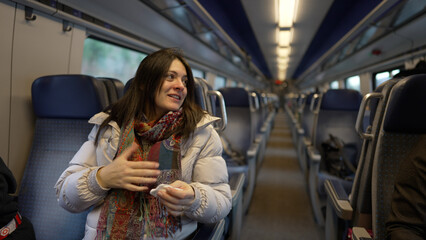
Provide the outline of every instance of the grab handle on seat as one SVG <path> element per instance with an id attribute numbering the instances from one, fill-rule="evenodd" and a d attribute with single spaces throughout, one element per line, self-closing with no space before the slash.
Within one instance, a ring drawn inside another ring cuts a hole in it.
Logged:
<path id="1" fill-rule="evenodd" d="M 208 96 L 214 95 L 216 96 L 220 106 L 221 115 L 222 117 L 221 126 L 219 127 L 215 127 L 216 131 L 220 132 L 224 131 L 227 125 L 227 117 L 225 103 L 223 96 L 220 91 L 210 90 L 208 91 L 207 92 Z"/>
<path id="2" fill-rule="evenodd" d="M 371 99 L 376 98 L 381 98 L 384 96 L 380 93 L 368 93 L 363 97 L 359 110 L 355 126 L 356 130 L 361 137 L 361 138 L 370 140 L 373 139 L 374 135 L 373 134 L 364 132 L 363 127 L 363 122 L 366 109 Z"/>
<path id="3" fill-rule="evenodd" d="M 256 93 L 255 92 L 251 92 L 250 95 L 251 100 L 252 98 L 254 108 L 251 108 L 252 112 L 253 111 L 259 110 L 260 106 L 258 98 Z"/>
<path id="4" fill-rule="evenodd" d="M 320 94 L 314 94 L 311 101 L 310 107 L 310 111 L 314 113 L 318 113 L 319 111 L 320 103 L 321 101 Z"/>

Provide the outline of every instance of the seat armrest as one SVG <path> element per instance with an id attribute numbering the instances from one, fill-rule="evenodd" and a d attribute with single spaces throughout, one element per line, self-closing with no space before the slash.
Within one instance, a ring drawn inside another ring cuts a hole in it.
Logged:
<path id="1" fill-rule="evenodd" d="M 230 176 L 229 184 L 231 189 L 232 197 L 232 203 L 233 209 L 238 202 L 238 201 L 242 196 L 244 183 L 245 179 L 245 174 L 243 173 L 237 173 Z"/>
<path id="2" fill-rule="evenodd" d="M 247 151 L 248 162 L 251 159 L 255 159 L 257 155 L 258 151 L 259 153 L 260 144 L 258 143 L 253 143 Z"/>
<path id="3" fill-rule="evenodd" d="M 325 180 L 325 186 L 326 192 L 328 196 L 328 200 L 331 204 L 333 207 L 334 212 L 335 212 L 338 217 L 345 220 L 349 220 L 352 218 L 353 210 L 352 206 L 350 204 L 348 196 L 341 183 L 338 181 L 330 179 Z"/>
<path id="4" fill-rule="evenodd" d="M 255 143 L 261 143 L 263 142 L 265 137 L 265 133 L 263 132 L 261 133 L 257 133 L 255 136 Z"/>
<path id="5" fill-rule="evenodd" d="M 313 163 L 319 164 L 321 160 L 321 156 L 319 152 L 315 147 L 311 146 L 310 145 L 307 149 L 307 152 L 310 160 L 311 158 L 312 162 Z"/>
<path id="6" fill-rule="evenodd" d="M 295 127 L 297 127 L 297 131 L 298 135 L 299 135 L 303 136 L 305 133 L 304 129 L 298 125 Z"/>
<path id="7" fill-rule="evenodd" d="M 262 126 L 260 131 L 263 133 L 269 132 L 268 131 L 268 130 L 270 126 L 270 122 L 267 122 L 266 120 Z"/>
<path id="8" fill-rule="evenodd" d="M 311 140 L 308 138 L 304 137 L 303 140 L 303 144 L 306 146 L 311 146 L 312 144 Z"/>
<path id="9" fill-rule="evenodd" d="M 365 228 L 359 227 L 353 227 L 352 230 L 352 239 L 355 240 L 372 240 L 371 236 L 370 235 Z"/>
<path id="10" fill-rule="evenodd" d="M 224 234 L 225 222 L 224 218 L 223 219 L 216 223 L 207 224 L 203 224 L 199 223 L 195 235 L 190 239 L 195 240 L 203 240 L 207 239 L 212 240 L 221 240 Z"/>

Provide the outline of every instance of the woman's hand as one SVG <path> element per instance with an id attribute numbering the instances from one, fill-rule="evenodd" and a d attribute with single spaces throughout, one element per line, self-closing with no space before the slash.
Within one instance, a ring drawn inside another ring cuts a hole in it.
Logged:
<path id="1" fill-rule="evenodd" d="M 113 161 L 109 164 L 99 169 L 96 176 L 100 185 L 105 188 L 120 188 L 132 191 L 145 191 L 149 189 L 146 185 L 149 185 L 155 183 L 160 173 L 160 170 L 158 170 L 159 164 L 158 162 L 146 161 L 128 161 L 138 148 L 138 143 L 133 142 L 132 146 L 128 148 Z"/>
<path id="2" fill-rule="evenodd" d="M 174 188 L 166 188 L 159 191 L 158 195 L 162 204 L 165 205 L 169 213 L 174 216 L 178 216 L 183 215 L 184 212 L 191 206 L 195 199 L 195 194 L 193 188 L 188 184 L 182 181 L 177 180 L 170 185 Z"/>

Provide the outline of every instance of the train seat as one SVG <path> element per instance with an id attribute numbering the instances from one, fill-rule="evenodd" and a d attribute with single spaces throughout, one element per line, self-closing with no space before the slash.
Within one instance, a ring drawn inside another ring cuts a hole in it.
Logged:
<path id="1" fill-rule="evenodd" d="M 293 144 L 297 146 L 297 127 L 296 127 L 299 123 L 299 114 L 298 110 L 303 102 L 305 97 L 304 94 L 300 93 L 298 94 L 295 93 L 291 94 L 287 94 L 286 97 L 286 103 L 284 106 L 285 111 L 287 115 L 290 119 L 290 128 L 291 128 Z"/>
<path id="2" fill-rule="evenodd" d="M 295 127 L 296 132 L 294 133 L 297 137 L 296 144 L 295 144 L 300 167 L 306 179 L 308 179 L 308 172 L 309 166 L 307 160 L 306 152 L 306 148 L 311 145 L 312 142 L 314 121 L 315 117 L 318 113 L 314 104 L 319 102 L 316 100 L 318 95 L 313 92 L 306 95 L 303 100 L 299 107 L 300 115 L 300 122 Z"/>
<path id="3" fill-rule="evenodd" d="M 32 83 L 32 102 L 36 119 L 33 143 L 20 188 L 18 202 L 21 213 L 29 218 L 33 224 L 37 239 L 51 240 L 58 239 L 83 239 L 87 212 L 77 214 L 68 212 L 57 204 L 55 192 L 53 188 L 59 176 L 68 166 L 69 162 L 85 141 L 93 126 L 88 123 L 89 118 L 103 109 L 106 104 L 100 94 L 101 90 L 105 90 L 97 79 L 83 75 L 56 75 L 40 77 Z"/>
<path id="4" fill-rule="evenodd" d="M 229 175 L 232 175 L 236 173 L 244 173 L 246 178 L 244 186 L 243 207 L 244 213 L 248 210 L 254 189 L 256 174 L 256 163 L 260 145 L 254 141 L 255 137 L 255 123 L 252 118 L 251 108 L 253 108 L 250 93 L 243 88 L 234 87 L 219 89 L 225 101 L 228 123 L 226 129 L 222 132 L 220 134 L 224 144 L 224 157 L 227 162 Z"/>
<path id="5" fill-rule="evenodd" d="M 276 95 L 272 93 L 262 93 L 262 97 L 265 103 L 265 107 L 266 109 L 265 114 L 266 114 L 265 118 L 265 122 L 269 128 L 268 130 L 267 128 L 267 138 L 269 141 L 270 133 L 274 126 L 275 118 L 277 110 L 275 107 L 275 100 L 274 98 Z"/>
<path id="6" fill-rule="evenodd" d="M 124 92 L 124 86 L 123 82 L 117 79 L 113 78 L 106 78 L 104 79 L 109 79 L 115 86 L 115 88 L 117 92 L 118 99 L 119 99 L 123 96 Z"/>
<path id="7" fill-rule="evenodd" d="M 341 188 L 340 183 L 335 181 L 326 181 L 325 185 L 328 197 L 327 206 L 326 227 L 325 232 L 329 240 L 340 239 L 346 230 L 346 226 L 362 226 L 370 228 L 371 224 L 371 178 L 373 161 L 376 149 L 378 136 L 389 95 L 393 87 L 398 80 L 395 78 L 381 84 L 371 93 L 366 94 L 362 101 L 356 124 L 356 129 L 363 140 L 363 143 L 359 159 L 358 166 L 350 194 L 350 199 L 346 192 L 339 196 L 336 189 Z M 339 224 L 339 222 L 345 222 L 345 224 Z"/>
<path id="8" fill-rule="evenodd" d="M 112 78 L 108 78 L 104 77 L 106 78 L 97 78 L 100 80 L 104 83 L 108 93 L 108 98 L 110 103 L 114 103 L 115 102 L 120 98 L 122 97 L 124 89 L 124 85 L 120 80 Z"/>
<path id="9" fill-rule="evenodd" d="M 123 90 L 123 95 L 126 93 L 130 86 L 133 81 L 133 78 L 129 79 L 125 84 Z"/>
<path id="10" fill-rule="evenodd" d="M 326 239 L 334 240 L 341 239 L 345 234 L 347 226 L 364 226 L 370 229 L 371 223 L 371 177 L 372 165 L 377 143 L 377 139 L 382 121 L 388 98 L 392 88 L 398 79 L 392 79 L 385 82 L 376 88 L 374 92 L 366 94 L 363 99 L 358 113 L 356 125 L 356 130 L 363 140 L 361 151 L 359 157 L 358 164 L 350 194 L 348 195 L 346 191 L 342 191 L 342 187 L 340 182 L 326 179 L 325 186 L 327 193 L 326 225 L 325 228 Z"/>
<path id="11" fill-rule="evenodd" d="M 425 137 L 426 133 L 425 123 L 426 121 L 426 109 L 422 107 L 426 102 L 424 95 L 426 88 L 426 74 L 420 74 L 407 77 L 397 82 L 390 93 L 388 102 L 380 129 L 375 156 L 373 162 L 371 178 L 371 220 L 374 239 L 385 239 L 386 230 L 385 224 L 391 208 L 392 195 L 394 190 L 395 179 L 398 174 L 401 164 L 407 164 L 412 161 L 416 153 L 422 151 L 421 139 Z M 360 236 L 367 237 L 365 228 L 354 227 L 353 234 L 359 239 Z"/>
<path id="12" fill-rule="evenodd" d="M 263 160 L 266 148 L 267 136 L 267 131 L 269 128 L 269 126 L 265 126 L 266 123 L 264 117 L 265 111 L 266 111 L 264 103 L 260 93 L 256 91 L 251 91 L 250 94 L 253 101 L 251 112 L 255 130 L 255 135 L 254 140 L 259 146 L 258 156 L 256 157 L 257 161 L 257 165 L 256 170 L 258 171 L 261 164 Z"/>
<path id="13" fill-rule="evenodd" d="M 243 187 L 245 180 L 245 174 L 243 173 L 229 174 L 229 183 L 232 195 L 232 209 L 230 214 L 226 218 L 224 233 L 225 238 L 230 239 L 239 239 L 240 237 L 243 219 Z M 222 117 L 221 124 L 215 125 L 215 128 L 219 134 L 226 128 L 227 122 L 227 117 L 225 105 L 219 104 L 220 111 L 217 111 L 216 106 L 216 100 L 218 103 L 223 102 L 224 104 L 223 96 L 217 91 L 213 91 L 211 86 L 207 82 L 207 81 L 201 78 L 194 78 L 195 82 L 195 93 L 197 101 L 203 109 L 213 116 L 217 115 Z"/>
<path id="14" fill-rule="evenodd" d="M 327 179 L 335 179 L 343 182 L 348 192 L 350 191 L 352 181 L 336 177 L 328 172 L 320 168 L 321 161 L 326 161 L 321 159 L 322 143 L 326 141 L 330 138 L 330 134 L 342 140 L 345 145 L 344 151 L 348 150 L 347 158 L 355 167 L 357 164 L 358 156 L 356 155 L 360 152 L 361 142 L 360 138 L 355 130 L 355 124 L 362 97 L 358 91 L 345 89 L 331 89 L 324 93 L 319 101 L 319 108 L 318 115 L 313 128 L 315 132 L 315 136 L 311 145 L 306 148 L 309 165 L 309 173 L 308 182 L 309 194 L 315 218 L 318 225 L 323 226 L 324 222 L 326 193 L 325 194 L 324 181 Z"/>

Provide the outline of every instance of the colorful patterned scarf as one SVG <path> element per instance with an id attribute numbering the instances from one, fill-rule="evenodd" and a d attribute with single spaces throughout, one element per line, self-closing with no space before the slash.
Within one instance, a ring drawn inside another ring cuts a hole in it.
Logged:
<path id="1" fill-rule="evenodd" d="M 135 192 L 122 189 L 112 189 L 106 197 L 101 210 L 97 228 L 97 235 L 96 239 L 142 239 L 146 233 L 148 237 L 166 237 L 173 236 L 177 229 L 181 229 L 180 217 L 176 217 L 169 215 L 166 209 L 157 198 L 150 195 L 149 191 L 145 192 Z M 182 111 L 170 112 L 162 117 L 158 122 L 137 122 L 133 121 L 121 130 L 120 140 L 117 155 L 119 155 L 135 141 L 139 144 L 139 148 L 131 157 L 130 161 L 155 161 L 159 162 L 160 175 L 157 179 L 157 182 L 149 187 L 151 189 L 163 183 L 169 184 L 177 180 L 181 179 L 181 167 L 180 138 L 172 134 L 182 120 Z"/>

